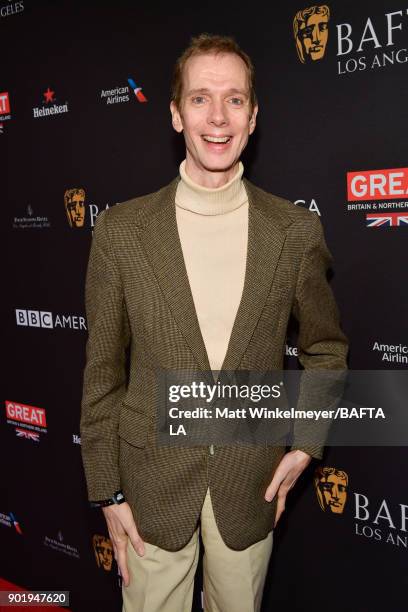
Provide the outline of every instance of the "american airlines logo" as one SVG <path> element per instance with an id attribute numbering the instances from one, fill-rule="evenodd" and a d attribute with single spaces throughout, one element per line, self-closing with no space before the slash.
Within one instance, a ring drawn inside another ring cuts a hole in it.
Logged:
<path id="1" fill-rule="evenodd" d="M 55 329 L 59 328 L 77 330 L 87 330 L 86 323 L 84 316 L 68 314 L 59 314 L 55 315 L 49 311 L 45 311 L 22 309 L 15 309 L 17 326 L 32 327 L 38 328 Z"/>
<path id="2" fill-rule="evenodd" d="M 0 524 L 10 528 L 13 526 L 18 534 L 21 535 L 23 534 L 21 527 L 19 523 L 16 519 L 13 513 L 9 512 L 10 513 L 4 513 L 0 512 Z"/>

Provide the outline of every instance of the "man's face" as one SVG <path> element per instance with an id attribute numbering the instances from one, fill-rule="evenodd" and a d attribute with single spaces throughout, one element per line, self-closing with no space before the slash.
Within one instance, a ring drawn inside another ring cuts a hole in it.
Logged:
<path id="1" fill-rule="evenodd" d="M 325 509 L 329 509 L 333 513 L 337 513 L 341 514 L 343 512 L 347 496 L 347 484 L 344 479 L 334 474 L 332 474 L 319 481 L 318 487 L 322 497 L 322 501 Z"/>
<path id="2" fill-rule="evenodd" d="M 255 130 L 257 107 L 250 113 L 250 102 L 246 66 L 240 57 L 232 53 L 199 55 L 191 58 L 186 62 L 183 78 L 183 91 L 180 110 L 171 104 L 173 127 L 179 132 L 183 131 L 186 145 L 186 173 L 195 181 L 203 186 L 212 187 L 220 186 L 232 178 L 236 171 L 236 165 L 251 133 Z"/>
<path id="3" fill-rule="evenodd" d="M 68 200 L 66 206 L 67 212 L 71 227 L 78 228 L 84 226 L 85 214 L 85 208 L 84 199 L 81 194 L 73 194 Z"/>
<path id="4" fill-rule="evenodd" d="M 97 562 L 99 567 L 103 567 L 104 570 L 109 571 L 111 570 L 113 557 L 112 549 L 112 545 L 109 539 L 100 537 L 94 543 L 94 545 Z"/>
<path id="5" fill-rule="evenodd" d="M 309 56 L 312 61 L 321 60 L 324 55 L 328 38 L 328 16 L 315 13 L 315 14 L 308 18 L 307 21 L 302 24 L 299 30 L 298 35 L 303 45 L 305 57 Z"/>

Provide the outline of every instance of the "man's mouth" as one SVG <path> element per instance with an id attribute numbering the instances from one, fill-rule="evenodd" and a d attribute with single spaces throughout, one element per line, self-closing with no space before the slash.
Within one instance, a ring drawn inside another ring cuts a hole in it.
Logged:
<path id="1" fill-rule="evenodd" d="M 215 136 L 203 135 L 202 137 L 206 142 L 218 144 L 224 144 L 229 143 L 232 137 L 230 136 Z"/>

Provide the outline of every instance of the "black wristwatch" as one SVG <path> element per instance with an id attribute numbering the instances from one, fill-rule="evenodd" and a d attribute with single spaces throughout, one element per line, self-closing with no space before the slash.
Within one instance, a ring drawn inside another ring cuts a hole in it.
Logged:
<path id="1" fill-rule="evenodd" d="M 113 496 L 110 498 L 104 500 L 94 501 L 90 502 L 91 507 L 96 508 L 106 507 L 115 504 L 120 504 L 125 502 L 126 501 L 123 493 L 120 489 L 119 491 L 115 492 Z"/>

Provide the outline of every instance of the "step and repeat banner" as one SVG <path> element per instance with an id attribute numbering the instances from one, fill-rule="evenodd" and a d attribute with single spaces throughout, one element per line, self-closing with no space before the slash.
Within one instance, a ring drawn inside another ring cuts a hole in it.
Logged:
<path id="1" fill-rule="evenodd" d="M 70 608 L 76 612 L 121 610 L 120 579 L 103 515 L 88 506 L 80 453 L 79 421 L 87 326 L 84 304 L 84 280 L 95 221 L 99 213 L 121 201 L 157 190 L 175 177 L 184 155 L 183 138 L 172 131 L 169 109 L 169 90 L 173 63 L 194 34 L 205 32 L 233 35 L 253 59 L 257 72 L 258 124 L 243 157 L 246 176 L 260 187 L 319 214 L 334 261 L 331 283 L 341 311 L 343 329 L 350 340 L 349 368 L 364 370 L 402 370 L 408 367 L 407 297 L 408 177 L 407 137 L 408 51 L 408 2 L 401 0 L 351 2 L 344 0 L 315 5 L 292 0 L 282 3 L 255 2 L 241 8 L 232 1 L 203 6 L 176 4 L 155 7 L 154 3 L 0 0 L 0 27 L 3 53 L 0 70 L 0 125 L 2 225 L 7 241 L 4 264 L 3 315 L 5 342 L 1 418 L 2 475 L 0 505 L 1 577 L 27 590 L 70 590 Z M 327 449 L 323 462 L 311 465 L 291 492 L 288 507 L 274 535 L 274 550 L 266 582 L 263 609 L 268 611 L 283 603 L 290 612 L 347 610 L 351 612 L 402 611 L 407 609 L 408 524 L 407 449 L 401 446 L 340 446 Z M 286 349 L 287 368 L 297 368 L 296 329 L 289 331 Z M 201 611 L 201 573 L 197 573 L 194 610 Z"/>

